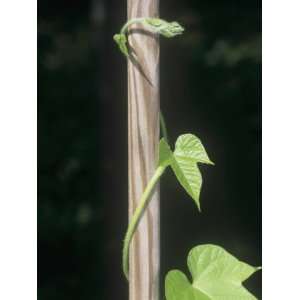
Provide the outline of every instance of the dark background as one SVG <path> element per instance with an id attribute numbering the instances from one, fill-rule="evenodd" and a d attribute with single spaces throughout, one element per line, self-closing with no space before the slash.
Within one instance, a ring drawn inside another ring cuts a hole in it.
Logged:
<path id="1" fill-rule="evenodd" d="M 127 224 L 127 99 L 126 62 L 111 38 L 126 20 L 126 1 L 105 0 L 38 0 L 38 291 L 38 300 L 83 299 L 87 300 L 106 299 L 127 299 L 127 284 L 121 272 L 121 251 L 123 235 Z M 171 39 L 161 38 L 161 107 L 167 122 L 170 136 L 173 143 L 179 134 L 190 132 L 200 137 L 216 167 L 202 167 L 204 182 L 202 193 L 202 214 L 198 213 L 193 203 L 176 181 L 170 171 L 161 181 L 161 223 L 162 280 L 168 270 L 176 268 L 187 272 L 186 257 L 189 250 L 195 245 L 209 243 L 221 245 L 237 257 L 254 265 L 261 265 L 261 1 L 162 0 L 160 14 L 163 19 L 179 21 L 186 29 L 185 35 Z M 256 274 L 245 284 L 257 297 L 261 299 L 261 274 Z"/>

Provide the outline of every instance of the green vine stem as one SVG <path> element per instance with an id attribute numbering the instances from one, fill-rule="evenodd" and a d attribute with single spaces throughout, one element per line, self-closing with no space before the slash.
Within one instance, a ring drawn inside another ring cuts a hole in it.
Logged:
<path id="1" fill-rule="evenodd" d="M 181 34 L 184 32 L 184 28 L 177 22 L 168 22 L 162 19 L 158 18 L 141 17 L 139 18 L 133 18 L 127 21 L 122 27 L 119 34 L 114 34 L 113 38 L 119 47 L 120 51 L 127 57 L 130 57 L 128 46 L 128 40 L 127 38 L 129 27 L 133 24 L 139 23 L 143 25 L 151 32 L 155 33 L 160 34 L 167 38 L 171 38 Z M 160 111 L 160 123 L 163 136 L 168 143 L 167 131 L 164 117 Z"/>
<path id="2" fill-rule="evenodd" d="M 125 35 L 128 31 L 129 26 L 135 23 L 139 23 L 144 25 L 152 32 L 161 34 L 166 37 L 170 38 L 180 34 L 184 31 L 184 28 L 177 22 L 168 22 L 162 19 L 157 18 L 153 18 L 145 17 L 143 18 L 133 18 L 127 21 L 123 27 L 121 29 L 120 34 L 124 34 Z"/>
<path id="3" fill-rule="evenodd" d="M 122 255 L 123 273 L 129 281 L 129 249 L 132 238 L 142 216 L 151 198 L 152 192 L 160 178 L 164 172 L 166 168 L 165 166 L 159 166 L 150 180 L 143 193 L 136 209 L 131 219 L 125 236 Z"/>
<path id="4" fill-rule="evenodd" d="M 127 21 L 122 27 L 119 34 L 115 34 L 113 38 L 119 47 L 120 50 L 127 58 L 131 56 L 128 47 L 128 34 L 129 26 L 136 23 L 139 23 L 145 26 L 149 31 L 154 33 L 159 34 L 167 38 L 171 38 L 183 33 L 184 29 L 178 22 L 168 22 L 162 19 L 158 18 L 140 17 L 142 18 L 134 18 Z M 132 238 L 147 205 L 153 190 L 164 171 L 167 166 L 163 166 L 159 165 L 150 181 L 147 186 L 130 221 L 125 237 L 124 241 L 123 252 L 123 270 L 126 277 L 128 280 L 129 266 L 129 248 Z M 164 118 L 160 111 L 160 124 L 163 136 L 166 142 L 168 139 L 167 134 L 167 130 Z"/>
<path id="5" fill-rule="evenodd" d="M 137 23 L 144 23 L 144 20 L 147 18 L 134 18 L 129 20 L 123 25 L 123 27 L 121 29 L 120 34 L 126 34 L 130 25 Z"/>
<path id="6" fill-rule="evenodd" d="M 195 247 L 191 250 L 188 256 L 188 265 L 192 278 L 191 284 L 182 272 L 177 270 L 172 270 L 167 274 L 165 282 L 165 294 L 167 300 L 184 299 L 189 300 L 196 299 L 213 299 L 220 298 L 251 299 L 256 300 L 256 298 L 242 286 L 242 282 L 249 277 L 255 272 L 261 269 L 261 267 L 254 267 L 238 260 L 220 247 L 208 244 Z M 206 151 L 199 138 L 190 133 L 179 136 L 176 142 L 174 151 L 172 151 L 167 141 L 168 139 L 167 130 L 164 118 L 161 110 L 159 115 L 162 134 L 164 138 L 160 139 L 159 150 L 159 157 L 158 166 L 144 191 L 130 220 L 124 240 L 122 256 L 122 264 L 125 277 L 129 280 L 129 250 L 132 239 L 142 217 L 151 199 L 152 194 L 160 178 L 163 174 L 166 168 L 170 166 L 179 182 L 194 201 L 200 212 L 200 193 L 202 185 L 202 176 L 197 165 L 198 163 L 214 165 L 207 155 Z M 120 34 L 115 34 L 113 38 L 117 44 L 121 52 L 128 58 L 132 55 L 129 51 L 128 34 L 129 26 L 135 23 L 140 23 L 152 32 L 170 38 L 183 33 L 184 29 L 178 22 L 170 22 L 157 18 L 131 18 L 121 29 Z M 209 274 L 205 271 L 209 268 L 210 270 Z M 201 276 L 201 284 L 198 282 Z"/>

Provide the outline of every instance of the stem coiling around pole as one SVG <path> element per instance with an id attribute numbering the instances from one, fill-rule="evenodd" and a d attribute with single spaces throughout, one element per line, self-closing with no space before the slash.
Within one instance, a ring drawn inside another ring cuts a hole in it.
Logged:
<path id="1" fill-rule="evenodd" d="M 146 187 L 145 191 L 144 191 L 136 209 L 131 219 L 125 236 L 123 248 L 122 257 L 123 271 L 126 278 L 129 279 L 129 247 L 135 231 L 146 208 L 151 198 L 151 196 L 156 185 L 166 168 L 163 166 L 159 166 L 156 170 L 154 174 Z"/>

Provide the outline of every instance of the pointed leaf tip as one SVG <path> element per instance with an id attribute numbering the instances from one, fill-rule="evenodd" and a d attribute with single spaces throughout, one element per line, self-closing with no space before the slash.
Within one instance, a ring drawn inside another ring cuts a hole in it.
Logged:
<path id="1" fill-rule="evenodd" d="M 214 164 L 210 159 L 200 139 L 196 136 L 192 134 L 188 133 L 189 134 L 184 134 L 179 136 L 176 142 L 175 147 L 175 155 L 182 156 L 200 163 L 209 164 L 214 165 Z"/>
<path id="2" fill-rule="evenodd" d="M 179 136 L 176 142 L 174 154 L 171 166 L 179 182 L 194 201 L 199 211 L 201 212 L 200 203 L 200 194 L 202 186 L 203 179 L 200 171 L 196 163 L 214 164 L 209 158 L 204 147 L 199 138 L 192 134 L 188 133 Z"/>
<path id="3" fill-rule="evenodd" d="M 177 179 L 181 185 L 193 200 L 195 203 L 199 212 L 201 212 L 200 201 L 200 196 L 203 179 L 201 173 L 197 164 L 198 162 L 205 163 L 213 164 L 209 159 L 207 154 L 200 140 L 195 136 L 191 134 L 185 134 L 178 137 L 175 146 L 175 150 L 176 151 L 172 152 L 169 145 L 163 137 L 160 141 L 159 148 L 159 166 L 163 166 L 166 167 L 170 165 Z"/>

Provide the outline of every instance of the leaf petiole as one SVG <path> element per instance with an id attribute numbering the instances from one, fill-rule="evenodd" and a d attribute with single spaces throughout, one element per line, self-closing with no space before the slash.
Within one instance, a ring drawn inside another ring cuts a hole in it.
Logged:
<path id="1" fill-rule="evenodd" d="M 168 138 L 167 126 L 166 125 L 165 119 L 161 111 L 160 112 L 159 114 L 160 118 L 160 125 L 162 133 L 162 135 L 166 142 L 169 143 Z"/>

